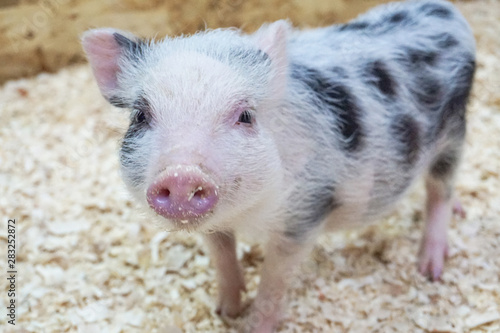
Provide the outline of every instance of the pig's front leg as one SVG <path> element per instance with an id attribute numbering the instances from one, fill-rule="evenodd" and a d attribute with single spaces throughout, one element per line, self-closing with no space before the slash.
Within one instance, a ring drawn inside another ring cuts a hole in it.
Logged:
<path id="1" fill-rule="evenodd" d="M 222 233 L 219 232 L 207 235 L 206 234 L 205 239 L 210 249 L 211 257 L 216 269 L 217 274 L 219 298 L 218 302 L 218 306 L 216 311 L 218 315 L 233 317 L 237 316 L 241 310 L 241 292 L 245 290 L 245 283 L 244 278 L 240 264 L 237 259 L 236 252 L 236 241 L 234 235 L 230 233 Z"/>
<path id="2" fill-rule="evenodd" d="M 291 280 L 294 276 L 295 271 L 299 264 L 310 249 L 310 245 L 305 245 L 286 238 L 280 235 L 276 235 L 270 239 L 265 252 L 265 258 L 262 270 L 260 283 L 257 296 L 253 303 L 251 311 L 245 322 L 244 332 L 259 333 L 268 333 L 273 332 L 281 319 L 287 288 L 290 284 Z"/>

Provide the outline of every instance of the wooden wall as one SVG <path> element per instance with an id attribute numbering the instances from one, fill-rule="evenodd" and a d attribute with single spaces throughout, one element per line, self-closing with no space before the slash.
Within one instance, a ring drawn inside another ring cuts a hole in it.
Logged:
<path id="1" fill-rule="evenodd" d="M 382 0 L 317 0 L 313 1 L 291 0 L 120 0 L 0 0 L 0 78 L 0 83 L 10 79 L 28 76 L 44 71 L 52 72 L 67 65 L 85 61 L 79 42 L 79 35 L 88 28 L 110 26 L 132 31 L 142 36 L 159 36 L 192 33 L 200 29 L 232 26 L 241 27 L 250 33 L 264 22 L 289 17 L 297 26 L 308 27 L 320 26 L 344 21 L 369 8 L 384 1 Z"/>

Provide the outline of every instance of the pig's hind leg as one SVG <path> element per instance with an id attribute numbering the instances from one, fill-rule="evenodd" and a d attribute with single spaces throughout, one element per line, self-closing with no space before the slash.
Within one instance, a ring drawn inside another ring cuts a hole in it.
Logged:
<path id="1" fill-rule="evenodd" d="M 431 279 L 436 280 L 441 276 L 445 258 L 448 252 L 447 239 L 447 226 L 454 212 L 463 217 L 465 213 L 458 201 L 454 201 L 453 192 L 453 183 L 465 137 L 466 127 L 466 106 L 472 84 L 475 68 L 474 55 L 465 53 L 461 63 L 454 65 L 453 74 L 448 84 L 449 88 L 439 117 L 433 120 L 437 125 L 437 133 L 448 143 L 438 153 L 431 164 L 427 180 L 427 210 L 426 225 L 420 253 L 419 269 L 422 274 L 428 275 Z"/>
<path id="2" fill-rule="evenodd" d="M 463 215 L 464 213 L 458 201 L 455 201 L 453 194 L 453 182 L 454 176 L 458 163 L 460 153 L 458 148 L 453 147 L 441 152 L 433 162 L 426 180 L 427 199 L 426 212 L 426 223 L 419 256 L 419 270 L 423 275 L 427 276 L 432 280 L 438 280 L 442 274 L 444 263 L 448 253 L 447 228 L 453 212 Z"/>
<path id="3" fill-rule="evenodd" d="M 216 269 L 217 275 L 219 298 L 217 309 L 217 314 L 224 316 L 234 317 L 240 314 L 241 310 L 241 292 L 245 290 L 245 283 L 242 269 L 236 254 L 236 241 L 234 235 L 225 233 L 218 232 L 216 233 L 205 235 L 205 240 L 208 245 L 213 263 Z"/>

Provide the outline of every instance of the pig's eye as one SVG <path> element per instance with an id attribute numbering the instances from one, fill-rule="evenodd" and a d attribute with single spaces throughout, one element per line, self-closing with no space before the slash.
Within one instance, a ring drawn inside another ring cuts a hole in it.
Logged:
<path id="1" fill-rule="evenodd" d="M 132 121 L 136 124 L 140 124 L 149 123 L 150 119 L 150 115 L 149 112 L 150 108 L 148 100 L 142 96 L 141 96 L 134 102 L 133 106 L 132 117 Z"/>
<path id="2" fill-rule="evenodd" d="M 238 123 L 242 123 L 251 124 L 253 119 L 252 114 L 249 110 L 244 110 L 240 115 L 238 121 Z"/>
<path id="3" fill-rule="evenodd" d="M 146 122 L 146 117 L 144 112 L 140 110 L 136 110 L 135 113 L 136 111 L 134 118 L 134 122 L 138 124 L 140 124 Z"/>

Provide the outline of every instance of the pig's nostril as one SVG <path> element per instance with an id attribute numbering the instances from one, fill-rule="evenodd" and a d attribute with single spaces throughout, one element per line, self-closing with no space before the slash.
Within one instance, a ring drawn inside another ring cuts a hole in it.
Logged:
<path id="1" fill-rule="evenodd" d="M 164 204 L 169 200 L 170 196 L 170 190 L 165 188 L 164 189 L 160 189 L 157 194 L 156 199 L 160 204 Z"/>
<path id="2" fill-rule="evenodd" d="M 204 190 L 202 186 L 198 186 L 190 195 L 188 201 L 190 201 L 193 199 L 198 200 L 203 199 L 205 198 L 207 194 L 205 190 Z"/>

